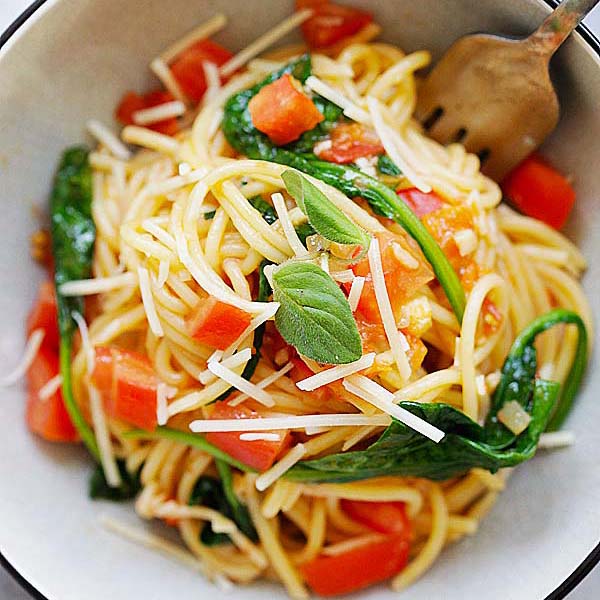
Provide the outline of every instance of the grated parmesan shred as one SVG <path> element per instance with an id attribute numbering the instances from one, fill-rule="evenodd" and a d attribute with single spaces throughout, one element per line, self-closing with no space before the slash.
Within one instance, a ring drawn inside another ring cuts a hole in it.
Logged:
<path id="1" fill-rule="evenodd" d="M 223 365 L 224 364 L 213 361 L 208 363 L 208 368 L 212 373 L 232 386 L 246 394 L 250 397 L 256 400 L 265 406 L 270 407 L 274 406 L 275 402 L 271 395 L 256 385 L 250 382 Z"/>
<path id="2" fill-rule="evenodd" d="M 89 133 L 99 142 L 110 151 L 110 153 L 116 158 L 125 161 L 129 160 L 131 157 L 131 153 L 129 150 L 114 133 L 103 124 L 96 120 L 89 120 L 86 127 Z"/>
<path id="3" fill-rule="evenodd" d="M 156 106 L 136 111 L 131 115 L 135 125 L 145 126 L 157 123 L 167 119 L 176 118 L 185 114 L 186 110 L 185 104 L 179 100 L 173 100 L 175 101 L 166 102 Z"/>
<path id="4" fill-rule="evenodd" d="M 277 371 L 266 377 L 260 381 L 256 383 L 258 388 L 265 389 L 272 384 L 289 372 L 294 366 L 292 362 L 288 362 L 287 364 Z M 244 401 L 249 397 L 247 394 L 243 393 L 227 403 L 231 406 L 236 406 L 240 404 Z"/>
<path id="5" fill-rule="evenodd" d="M 366 354 L 356 361 L 347 364 L 335 366 L 315 374 L 297 382 L 296 385 L 300 390 L 307 391 L 313 391 L 321 387 L 370 367 L 374 363 L 376 352 Z"/>
<path id="6" fill-rule="evenodd" d="M 279 479 L 283 475 L 306 454 L 306 447 L 301 443 L 299 443 L 290 450 L 281 460 L 274 464 L 271 468 L 264 472 L 256 478 L 255 484 L 257 491 L 264 491 Z"/>
<path id="7" fill-rule="evenodd" d="M 8 387 L 14 384 L 22 378 L 30 367 L 35 359 L 38 353 L 45 335 L 45 330 L 40 328 L 33 330 L 28 338 L 22 358 L 16 367 L 8 374 L 0 379 L 0 387 Z"/>

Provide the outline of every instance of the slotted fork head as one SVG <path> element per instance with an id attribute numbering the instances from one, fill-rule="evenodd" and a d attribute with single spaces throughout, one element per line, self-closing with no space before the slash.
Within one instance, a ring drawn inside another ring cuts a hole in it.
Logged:
<path id="1" fill-rule="evenodd" d="M 417 117 L 425 126 L 430 136 L 445 145 L 457 141 L 464 144 L 468 151 L 480 155 L 483 172 L 498 181 L 523 159 L 539 146 L 556 125 L 559 117 L 559 103 L 549 76 L 548 66 L 549 56 L 545 53 L 537 52 L 527 40 L 513 40 L 485 34 L 479 34 L 464 37 L 455 42 L 433 69 L 418 91 Z"/>

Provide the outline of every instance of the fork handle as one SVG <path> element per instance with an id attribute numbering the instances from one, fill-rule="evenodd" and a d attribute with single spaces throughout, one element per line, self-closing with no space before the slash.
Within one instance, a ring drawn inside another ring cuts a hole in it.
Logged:
<path id="1" fill-rule="evenodd" d="M 570 34 L 587 14 L 597 5 L 600 0 L 563 0 L 543 22 L 536 31 L 526 39 L 526 43 L 531 46 L 532 50 L 544 55 L 549 59 Z"/>

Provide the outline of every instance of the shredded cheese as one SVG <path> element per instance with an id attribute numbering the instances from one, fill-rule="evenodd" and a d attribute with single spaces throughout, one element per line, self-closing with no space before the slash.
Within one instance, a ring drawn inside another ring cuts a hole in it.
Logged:
<path id="1" fill-rule="evenodd" d="M 538 448 L 543 449 L 551 449 L 567 447 L 573 445 L 575 441 L 575 434 L 570 431 L 555 431 L 557 432 L 543 433 L 540 437 L 538 444 Z"/>
<path id="2" fill-rule="evenodd" d="M 336 414 L 307 415 L 297 416 L 269 417 L 246 419 L 196 420 L 189 423 L 190 430 L 196 433 L 237 431 L 241 432 L 262 431 L 285 429 L 304 429 L 308 427 L 333 427 L 370 425 L 383 426 L 389 425 L 391 419 L 386 415 L 375 415 L 371 416 L 359 414 L 343 413 Z"/>
<path id="3" fill-rule="evenodd" d="M 96 120 L 91 120 L 87 122 L 87 130 L 94 138 L 109 150 L 114 157 L 121 160 L 129 160 L 131 156 L 131 152 L 129 150 L 119 139 L 113 132 L 100 122 Z"/>
<path id="4" fill-rule="evenodd" d="M 227 23 L 227 17 L 222 13 L 218 13 L 206 21 L 196 27 L 163 51 L 159 57 L 164 63 L 169 63 L 185 50 L 195 43 L 210 37 L 222 29 Z"/>
<path id="5" fill-rule="evenodd" d="M 313 75 L 307 78 L 305 84 L 309 89 L 332 102 L 344 110 L 344 114 L 348 117 L 363 124 L 371 125 L 371 118 L 368 112 L 358 106 L 340 92 L 334 88 Z"/>
<path id="6" fill-rule="evenodd" d="M 279 223 L 288 242 L 292 250 L 297 257 L 301 256 L 305 256 L 309 253 L 300 240 L 293 225 L 283 197 L 281 193 L 275 193 L 271 195 L 271 199 L 279 220 Z"/>
<path id="7" fill-rule="evenodd" d="M 62 296 L 82 296 L 98 294 L 108 292 L 128 286 L 133 285 L 137 282 L 137 278 L 134 273 L 129 272 L 117 275 L 103 278 L 98 278 L 68 281 L 61 285 L 59 291 Z"/>
<path id="8" fill-rule="evenodd" d="M 184 103 L 179 100 L 173 100 L 175 101 L 166 102 L 162 104 L 148 108 L 136 111 L 131 115 L 135 125 L 145 126 L 160 122 L 167 119 L 176 118 L 182 116 L 186 111 L 186 107 Z"/>
<path id="9" fill-rule="evenodd" d="M 277 302 L 265 303 L 265 308 L 262 313 L 261 313 L 252 319 L 248 327 L 242 333 L 225 351 L 224 356 L 230 356 L 237 348 L 246 338 L 251 333 L 257 328 L 268 320 L 272 319 L 279 308 L 280 304 Z M 266 266 L 263 272 L 267 272 Z"/>
<path id="10" fill-rule="evenodd" d="M 356 311 L 361 297 L 365 282 L 365 277 L 361 276 L 356 276 L 353 280 L 348 296 L 348 302 L 353 313 Z"/>
<path id="11" fill-rule="evenodd" d="M 368 257 L 375 295 L 384 329 L 400 375 L 403 380 L 408 380 L 411 374 L 411 369 L 406 352 L 407 346 L 406 339 L 398 329 L 395 320 L 386 286 L 378 240 L 375 237 L 371 242 L 368 253 Z"/>
<path id="12" fill-rule="evenodd" d="M 63 380 L 62 375 L 58 374 L 52 378 L 44 385 L 40 389 L 38 393 L 38 398 L 42 401 L 46 401 L 55 394 L 62 385 Z"/>
<path id="13" fill-rule="evenodd" d="M 398 406 L 394 402 L 394 395 L 388 390 L 370 379 L 360 375 L 353 375 L 343 380 L 343 385 L 346 390 L 378 408 L 384 412 L 397 419 L 406 425 L 437 443 L 445 436 L 444 432 L 422 419 L 414 415 L 408 411 Z"/>
<path id="14" fill-rule="evenodd" d="M 338 365 L 315 374 L 297 382 L 296 385 L 300 390 L 307 391 L 312 391 L 321 387 L 370 367 L 374 362 L 376 354 L 374 351 L 363 356 L 356 361 L 346 364 Z"/>
<path id="15" fill-rule="evenodd" d="M 157 337 L 164 337 L 164 332 L 158 316 L 150 284 L 150 279 L 148 270 L 143 267 L 138 267 L 138 277 L 143 306 L 145 311 L 149 326 L 153 334 Z"/>
<path id="16" fill-rule="evenodd" d="M 397 242 L 392 242 L 392 250 L 396 258 L 402 265 L 411 270 L 415 270 L 419 267 L 419 263 L 417 259 L 409 252 L 405 249 Z"/>
<path id="17" fill-rule="evenodd" d="M 294 367 L 293 363 L 289 362 L 279 370 L 266 377 L 260 381 L 256 383 L 258 388 L 265 389 L 276 381 L 282 377 L 287 373 Z M 231 400 L 228 404 L 231 406 L 236 406 L 240 404 L 244 401 L 250 396 L 244 393 Z"/>
<path id="18" fill-rule="evenodd" d="M 263 491 L 272 485 L 277 480 L 306 454 L 306 449 L 304 445 L 299 443 L 290 450 L 281 460 L 274 464 L 271 468 L 264 472 L 256 478 L 255 485 L 258 491 Z"/>
<path id="19" fill-rule="evenodd" d="M 164 86 L 172 95 L 176 99 L 186 104 L 186 96 L 167 64 L 162 58 L 156 58 L 150 63 L 150 68 Z"/>
<path id="20" fill-rule="evenodd" d="M 230 369 L 217 362 L 208 362 L 208 369 L 215 375 L 237 389 L 245 393 L 250 397 L 256 400 L 265 406 L 270 407 L 274 406 L 275 402 L 271 395 L 256 385 L 248 381 Z"/>
<path id="21" fill-rule="evenodd" d="M 156 412 L 158 425 L 164 425 L 167 423 L 169 415 L 168 406 L 168 399 L 172 398 L 177 393 L 177 389 L 168 385 L 163 382 L 159 382 L 157 386 L 157 403 Z"/>
<path id="22" fill-rule="evenodd" d="M 220 73 L 223 77 L 227 77 L 244 65 L 250 60 L 258 55 L 305 21 L 312 15 L 313 11 L 309 9 L 304 9 L 288 17 L 269 31 L 259 37 L 252 43 L 229 60 L 220 69 Z"/>
<path id="23" fill-rule="evenodd" d="M 38 353 L 45 335 L 45 329 L 38 328 L 31 333 L 27 341 L 24 352 L 20 362 L 18 364 L 10 373 L 0 379 L 0 387 L 7 387 L 12 385 L 22 378 L 30 367 L 35 359 Z"/>
<path id="24" fill-rule="evenodd" d="M 241 433 L 238 438 L 242 441 L 270 441 L 277 442 L 281 440 L 281 436 L 277 433 L 266 432 L 262 433 L 259 432 L 255 433 Z"/>
<path id="25" fill-rule="evenodd" d="M 172 155 L 178 152 L 180 145 L 178 141 L 171 137 L 151 130 L 146 128 L 133 125 L 128 125 L 122 130 L 121 135 L 123 140 L 129 143 L 167 154 Z"/>
<path id="26" fill-rule="evenodd" d="M 207 361 L 207 365 L 214 362 L 219 362 L 222 360 L 221 364 L 225 367 L 230 369 L 234 369 L 249 361 L 252 354 L 251 348 L 247 348 L 223 359 L 224 355 L 223 351 L 219 350 L 215 351 Z M 208 368 L 199 374 L 198 380 L 203 384 L 206 385 L 216 380 L 217 378 Z"/>

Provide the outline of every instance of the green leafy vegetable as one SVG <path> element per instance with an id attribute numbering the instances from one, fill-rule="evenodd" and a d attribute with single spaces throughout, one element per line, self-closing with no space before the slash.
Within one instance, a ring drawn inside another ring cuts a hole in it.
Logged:
<path id="1" fill-rule="evenodd" d="M 210 220 L 214 219 L 216 212 L 216 210 L 212 210 L 205 213 L 204 214 L 204 219 L 206 220 Z"/>
<path id="2" fill-rule="evenodd" d="M 262 214 L 264 220 L 270 225 L 279 219 L 276 212 L 272 206 L 260 196 L 256 196 L 256 197 L 249 199 L 249 203 L 257 210 Z"/>
<path id="3" fill-rule="evenodd" d="M 72 316 L 74 312 L 83 314 L 84 310 L 83 300 L 78 297 L 65 297 L 60 292 L 60 286 L 67 281 L 90 278 L 95 234 L 95 227 L 91 212 L 92 194 L 91 171 L 88 159 L 89 150 L 82 147 L 73 147 L 64 152 L 55 177 L 50 203 L 52 245 L 55 268 L 55 282 L 57 295 L 58 317 L 60 336 L 60 368 L 64 403 L 73 424 L 92 455 L 99 461 L 99 453 L 94 433 L 85 420 L 73 395 L 71 376 L 71 367 L 73 340 L 74 333 L 77 328 Z"/>
<path id="4" fill-rule="evenodd" d="M 307 216 L 310 224 L 318 234 L 330 241 L 346 245 L 360 245 L 364 250 L 368 250 L 369 236 L 338 208 L 315 186 L 305 177 L 296 171 L 288 170 L 282 174 L 282 178 L 290 195 L 295 199 L 299 207 Z"/>
<path id="5" fill-rule="evenodd" d="M 140 473 L 141 469 L 137 472 L 132 474 L 126 468 L 125 461 L 121 460 L 117 460 L 117 464 L 121 479 L 121 485 L 116 488 L 110 486 L 106 480 L 102 466 L 97 464 L 90 478 L 89 485 L 89 494 L 92 499 L 104 499 L 114 501 L 122 501 L 134 498 L 141 489 Z"/>
<path id="6" fill-rule="evenodd" d="M 217 460 L 216 464 L 221 479 L 205 476 L 198 478 L 189 500 L 189 505 L 202 505 L 214 509 L 235 522 L 240 530 L 255 543 L 259 540 L 247 508 L 240 502 L 233 489 L 231 468 L 225 463 Z M 209 521 L 202 529 L 200 538 L 203 544 L 210 546 L 218 545 L 231 542 L 227 534 L 214 532 Z"/>
<path id="7" fill-rule="evenodd" d="M 316 232 L 312 226 L 307 222 L 299 224 L 294 228 L 300 240 L 305 247 L 307 246 L 306 240 L 308 237 L 316 234 Z"/>
<path id="8" fill-rule="evenodd" d="M 297 142 L 281 147 L 274 146 L 268 138 L 254 127 L 248 108 L 249 101 L 266 85 L 277 79 L 285 73 L 291 73 L 303 83 L 311 72 L 310 56 L 306 55 L 290 63 L 284 68 L 269 75 L 266 79 L 249 89 L 233 95 L 225 104 L 222 125 L 223 132 L 233 148 L 249 157 L 284 164 L 322 180 L 343 192 L 347 197 L 363 197 L 368 201 L 374 211 L 399 223 L 416 240 L 432 267 L 460 323 L 466 302 L 464 290 L 456 273 L 437 243 L 418 218 L 405 203 L 400 200 L 394 191 L 382 182 L 366 175 L 354 167 L 317 160 L 309 147 Z M 326 121 L 320 124 L 322 128 L 329 117 L 328 127 L 333 127 L 341 114 L 330 111 L 325 113 Z"/>
<path id="9" fill-rule="evenodd" d="M 161 426 L 150 432 L 140 429 L 135 429 L 127 431 L 122 436 L 128 439 L 149 440 L 154 440 L 167 439 L 173 441 L 199 449 L 214 457 L 244 472 L 254 472 L 254 469 L 237 460 L 206 440 L 202 435 L 185 431 L 178 430 L 167 427 Z"/>
<path id="10" fill-rule="evenodd" d="M 275 324 L 284 339 L 298 350 L 301 354 L 321 363 L 334 364 L 345 364 L 359 359 L 362 354 L 362 345 L 357 326 L 345 296 L 328 274 L 314 264 L 289 261 L 274 271 L 273 278 L 274 301 L 281 303 L 275 317 Z"/>
<path id="11" fill-rule="evenodd" d="M 381 174 L 392 176 L 398 176 L 402 174 L 401 170 L 397 166 L 387 155 L 383 154 L 378 157 L 377 168 Z"/>
<path id="12" fill-rule="evenodd" d="M 493 397 L 491 411 L 484 428 L 453 407 L 442 403 L 424 404 L 413 402 L 400 402 L 400 406 L 444 431 L 446 435 L 438 445 L 395 419 L 379 439 L 365 450 L 330 455 L 322 458 L 298 463 L 285 476 L 296 481 L 325 482 L 338 482 L 351 481 L 386 475 L 413 476 L 442 480 L 462 474 L 476 466 L 495 472 L 500 468 L 514 466 L 532 457 L 535 453 L 539 437 L 548 427 L 554 428 L 562 423 L 582 378 L 587 360 L 587 334 L 580 317 L 571 311 L 559 309 L 537 318 L 517 337 L 503 366 L 502 379 Z M 578 327 L 579 335 L 576 355 L 561 395 L 559 383 L 534 378 L 537 365 L 534 344 L 536 335 L 559 323 L 572 323 Z M 498 421 L 496 415 L 505 402 L 517 400 L 532 417 L 528 428 L 519 435 L 513 434 Z"/>

